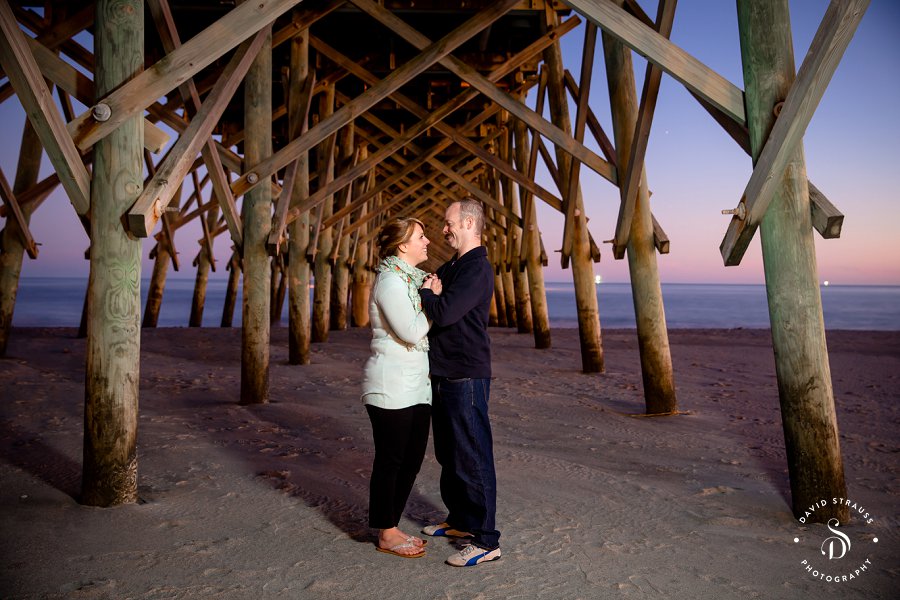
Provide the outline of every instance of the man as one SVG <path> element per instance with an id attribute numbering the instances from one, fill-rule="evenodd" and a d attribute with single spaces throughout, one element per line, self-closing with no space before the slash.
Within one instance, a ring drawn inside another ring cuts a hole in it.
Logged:
<path id="1" fill-rule="evenodd" d="M 452 566 L 473 566 L 500 558 L 499 533 L 495 528 L 496 498 L 496 482 L 488 407 L 491 371 L 490 341 L 488 333 L 489 308 L 493 294 L 493 271 L 481 242 L 484 214 L 481 204 L 472 198 L 451 203 L 446 212 L 443 236 L 457 254 L 438 269 L 436 277 L 429 278 L 420 290 L 423 311 L 433 322 L 429 335 L 429 359 L 433 393 L 432 426 L 436 459 L 442 467 L 440 482 L 441 496 L 448 510 L 446 522 L 422 529 L 426 535 L 470 538 L 471 542 L 445 561 Z"/>

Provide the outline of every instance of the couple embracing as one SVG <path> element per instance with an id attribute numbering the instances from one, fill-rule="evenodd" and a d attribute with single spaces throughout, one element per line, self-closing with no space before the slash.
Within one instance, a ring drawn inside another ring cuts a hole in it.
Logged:
<path id="1" fill-rule="evenodd" d="M 446 211 L 442 234 L 457 254 L 431 275 L 416 267 L 427 259 L 428 240 L 420 220 L 409 218 L 393 219 L 382 228 L 377 241 L 381 260 L 370 303 L 370 314 L 373 333 L 372 354 L 365 366 L 362 397 L 372 425 L 375 453 L 370 485 L 369 526 L 379 530 L 377 550 L 406 558 L 424 557 L 426 540 L 404 533 L 398 525 L 425 454 L 431 421 L 435 456 L 441 467 L 440 492 L 448 513 L 444 523 L 426 526 L 421 532 L 429 536 L 462 538 L 469 542 L 445 561 L 452 566 L 472 566 L 500 558 L 499 533 L 495 527 L 496 483 L 488 408 L 491 371 L 488 319 L 493 290 L 493 271 L 480 240 L 485 218 L 481 203 L 469 198 L 452 203 Z"/>

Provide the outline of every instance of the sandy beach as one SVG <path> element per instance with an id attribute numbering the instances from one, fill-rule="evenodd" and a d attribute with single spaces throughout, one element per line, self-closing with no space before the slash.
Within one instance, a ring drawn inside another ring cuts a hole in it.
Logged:
<path id="1" fill-rule="evenodd" d="M 790 513 L 789 489 L 770 335 L 766 330 L 675 330 L 670 333 L 680 416 L 642 418 L 643 400 L 635 331 L 604 330 L 605 375 L 581 375 L 577 330 L 553 330 L 553 349 L 535 350 L 530 335 L 492 328 L 494 377 L 491 401 L 498 479 L 498 513 L 503 559 L 477 568 L 455 569 L 442 562 L 455 548 L 450 540 L 432 539 L 425 558 L 408 561 L 374 551 L 374 534 L 366 526 L 368 478 L 373 454 L 369 422 L 358 397 L 362 365 L 368 354 L 369 330 L 332 331 L 329 342 L 315 345 L 310 366 L 288 366 L 286 328 L 273 328 L 270 404 L 239 407 L 240 329 L 144 329 L 142 343 L 139 443 L 139 504 L 107 509 L 79 506 L 83 418 L 84 340 L 76 339 L 74 329 L 13 329 L 7 357 L 0 359 L 0 534 L 4 540 L 0 568 L 0 598 L 152 599 L 191 598 L 429 599 L 764 598 L 895 598 L 900 585 L 900 332 L 830 331 L 828 340 L 849 499 L 874 520 L 859 517 L 841 530 L 851 543 L 843 558 L 829 560 L 819 552 L 831 532 L 824 525 L 799 524 Z M 444 516 L 438 488 L 438 468 L 430 448 L 401 526 L 412 532 Z"/>

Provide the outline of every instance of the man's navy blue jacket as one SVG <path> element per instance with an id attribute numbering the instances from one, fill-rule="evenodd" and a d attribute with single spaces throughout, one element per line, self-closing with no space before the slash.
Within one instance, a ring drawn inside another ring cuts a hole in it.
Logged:
<path id="1" fill-rule="evenodd" d="M 483 245 L 467 251 L 462 257 L 452 259 L 436 270 L 442 284 L 442 293 L 438 296 L 429 289 L 420 290 L 423 310 L 433 322 L 429 335 L 429 359 L 431 375 L 452 378 L 491 378 L 491 355 L 488 331 L 489 313 L 494 285 L 493 271 Z"/>

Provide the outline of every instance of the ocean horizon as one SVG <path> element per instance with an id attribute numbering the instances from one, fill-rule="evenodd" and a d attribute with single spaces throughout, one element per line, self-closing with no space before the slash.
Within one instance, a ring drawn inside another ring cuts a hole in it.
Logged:
<path id="1" fill-rule="evenodd" d="M 663 283 L 662 289 L 668 327 L 674 329 L 730 329 L 734 328 L 769 329 L 769 321 L 765 285 L 759 284 Z M 826 329 L 871 330 L 900 330 L 900 286 L 874 285 L 832 285 L 820 287 Z M 81 277 L 21 277 L 13 320 L 13 327 L 75 327 L 79 325 L 88 279 Z M 636 328 L 630 283 L 604 283 L 597 285 L 599 315 L 602 328 Z M 158 320 L 158 327 L 187 327 L 189 319 L 194 285 L 194 278 L 168 278 Z M 544 282 L 551 328 L 578 328 L 573 282 Z M 221 320 L 227 281 L 223 278 L 211 278 L 208 284 L 203 327 L 218 327 Z M 232 325 L 239 326 L 241 321 L 240 288 Z M 142 306 L 145 305 L 149 279 L 142 279 Z M 282 327 L 287 325 L 287 305 L 285 301 L 281 322 Z"/>

